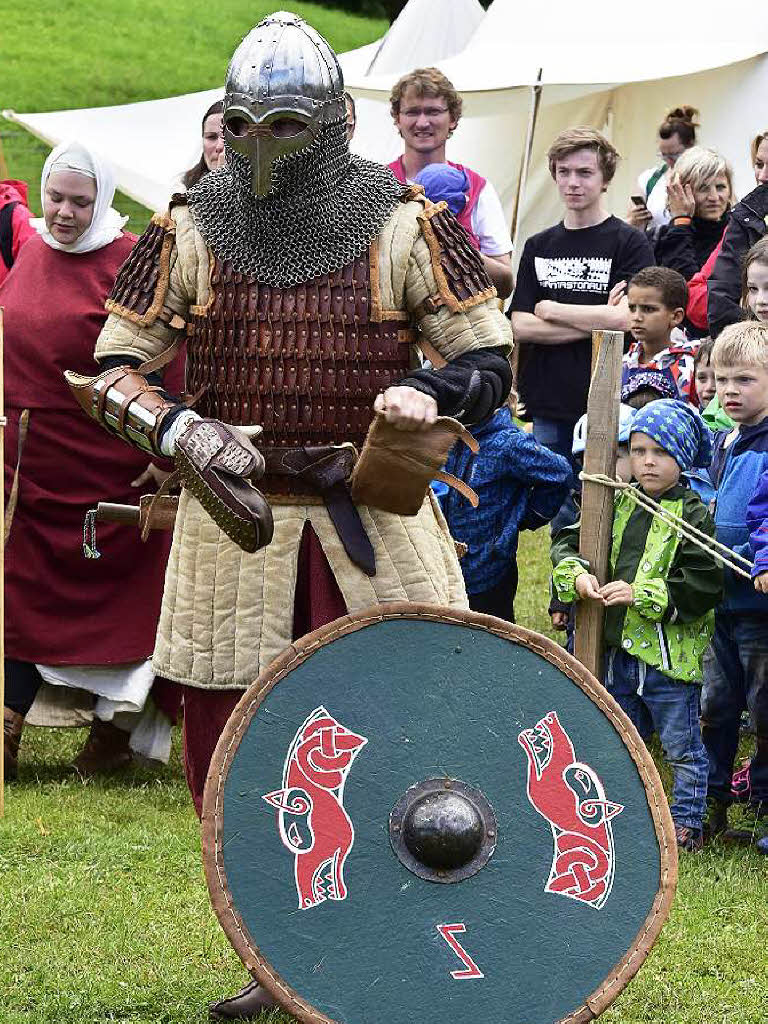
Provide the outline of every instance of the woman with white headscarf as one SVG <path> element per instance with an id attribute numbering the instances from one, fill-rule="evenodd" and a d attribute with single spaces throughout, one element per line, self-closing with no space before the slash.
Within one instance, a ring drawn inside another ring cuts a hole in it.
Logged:
<path id="1" fill-rule="evenodd" d="M 150 666 L 170 538 L 158 530 L 142 545 L 137 531 L 109 524 L 101 530 L 102 558 L 89 561 L 82 556 L 84 514 L 100 500 L 132 504 L 138 499 L 135 485 L 149 480 L 146 456 L 107 436 L 82 414 L 62 377 L 65 367 L 94 373 L 93 346 L 107 315 L 103 307 L 118 271 L 133 247 L 135 236 L 122 231 L 126 220 L 111 207 L 115 185 L 111 167 L 79 143 L 56 146 L 44 165 L 41 188 L 44 218 L 34 222 L 39 234 L 24 245 L 12 273 L 0 288 L 0 306 L 4 307 L 5 410 L 8 422 L 5 435 L 5 493 L 10 523 L 5 556 L 5 777 L 15 778 L 23 721 L 43 682 L 92 692 L 94 717 L 88 742 L 75 764 L 85 773 L 118 767 L 130 761 L 130 748 L 167 759 L 169 731 L 156 707 L 144 705 L 154 677 Z"/>

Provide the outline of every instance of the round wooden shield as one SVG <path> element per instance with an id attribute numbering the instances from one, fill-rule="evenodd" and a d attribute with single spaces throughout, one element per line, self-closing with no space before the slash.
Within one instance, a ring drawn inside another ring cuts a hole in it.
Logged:
<path id="1" fill-rule="evenodd" d="M 213 906 L 233 946 L 251 972 L 289 1012 L 302 1021 L 356 1024 L 499 1020 L 517 1024 L 590 1021 L 608 1006 L 638 970 L 668 915 L 678 872 L 674 831 L 659 776 L 638 734 L 605 689 L 573 658 L 545 637 L 491 617 L 432 606 L 394 603 L 341 619 L 297 642 L 270 666 L 244 695 L 220 739 L 207 781 L 203 822 L 205 868 Z"/>

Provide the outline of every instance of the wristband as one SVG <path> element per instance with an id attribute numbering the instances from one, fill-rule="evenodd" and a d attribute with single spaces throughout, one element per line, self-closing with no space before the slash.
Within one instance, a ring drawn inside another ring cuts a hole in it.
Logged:
<path id="1" fill-rule="evenodd" d="M 179 436 L 186 430 L 190 423 L 201 418 L 197 413 L 190 409 L 186 409 L 174 417 L 160 436 L 160 450 L 162 455 L 169 457 L 174 457 L 176 453 L 176 442 Z"/>

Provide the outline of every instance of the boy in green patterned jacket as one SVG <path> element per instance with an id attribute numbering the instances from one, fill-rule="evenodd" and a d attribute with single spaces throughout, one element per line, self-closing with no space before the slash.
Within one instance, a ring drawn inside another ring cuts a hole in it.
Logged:
<path id="1" fill-rule="evenodd" d="M 552 546 L 553 582 L 560 601 L 595 600 L 606 606 L 604 633 L 606 648 L 606 686 L 646 740 L 656 730 L 674 775 L 671 809 L 679 847 L 690 851 L 701 849 L 703 842 L 702 824 L 706 805 L 708 763 L 699 728 L 701 659 L 714 631 L 714 608 L 722 598 L 723 570 L 713 555 L 679 534 L 674 527 L 635 503 L 629 492 L 619 492 L 615 501 L 609 581 L 601 586 L 585 561 L 578 557 L 579 523 L 558 533 Z M 688 487 L 683 475 L 688 469 L 709 467 L 712 451 L 710 432 L 693 407 L 677 400 L 665 399 L 650 403 L 636 414 L 630 437 L 630 458 L 633 477 L 642 491 L 664 508 L 707 535 L 714 536 L 714 523 L 697 494 Z"/>

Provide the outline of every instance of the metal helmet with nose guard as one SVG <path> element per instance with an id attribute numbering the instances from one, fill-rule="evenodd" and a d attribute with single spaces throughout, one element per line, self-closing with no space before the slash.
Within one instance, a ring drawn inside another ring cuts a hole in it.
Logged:
<path id="1" fill-rule="evenodd" d="M 350 153 L 347 137 L 343 77 L 337 58 L 326 41 L 297 15 L 280 11 L 263 19 L 236 48 L 227 72 L 223 117 L 226 165 L 202 178 L 185 196 L 196 226 L 215 256 L 270 286 L 289 287 L 335 271 L 361 256 L 386 222 L 405 191 L 387 168 Z"/>
<path id="2" fill-rule="evenodd" d="M 278 12 L 265 19 L 248 34 L 235 51 L 229 66 L 226 81 L 223 121 L 225 141 L 233 151 L 246 157 L 250 163 L 252 190 L 256 197 L 266 197 L 275 187 L 274 176 L 275 164 L 282 159 L 307 149 L 320 141 L 323 127 L 343 121 L 346 115 L 342 74 L 336 56 L 324 39 L 298 16 L 285 12 Z"/>

